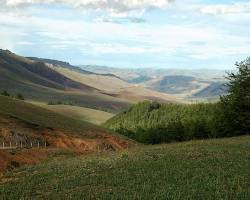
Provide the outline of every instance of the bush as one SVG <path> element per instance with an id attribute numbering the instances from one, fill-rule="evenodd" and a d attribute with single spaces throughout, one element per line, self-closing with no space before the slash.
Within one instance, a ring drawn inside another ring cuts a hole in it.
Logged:
<path id="1" fill-rule="evenodd" d="M 238 71 L 235 73 L 229 73 L 227 77 L 229 81 L 227 85 L 229 89 L 229 95 L 221 97 L 221 102 L 220 102 L 222 109 L 222 113 L 221 117 L 223 122 L 224 131 L 227 135 L 231 136 L 232 135 L 236 135 L 245 134 L 250 132 L 250 57 L 244 61 L 236 64 Z"/>
<path id="2" fill-rule="evenodd" d="M 16 97 L 16 99 L 23 100 L 24 100 L 24 98 L 22 94 L 18 93 Z"/>
<path id="3" fill-rule="evenodd" d="M 6 96 L 10 96 L 10 95 L 5 89 L 1 94 L 1 95 Z"/>

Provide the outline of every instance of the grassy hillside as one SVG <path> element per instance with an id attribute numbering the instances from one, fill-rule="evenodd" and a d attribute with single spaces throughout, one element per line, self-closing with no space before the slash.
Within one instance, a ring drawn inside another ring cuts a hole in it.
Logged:
<path id="1" fill-rule="evenodd" d="M 82 73 L 82 72 L 73 68 L 73 69 L 64 68 L 60 67 L 53 67 L 53 69 L 57 71 L 67 77 L 73 80 L 76 80 L 81 83 L 89 85 L 91 87 L 97 88 L 97 89 L 105 91 L 116 91 L 119 89 L 129 87 L 130 85 L 124 81 L 114 76 L 110 76 L 97 74 L 90 74 Z"/>
<path id="2" fill-rule="evenodd" d="M 102 93 L 110 96 L 134 102 L 137 102 L 145 100 L 156 100 L 162 102 L 176 102 L 177 100 L 175 97 L 145 88 L 142 86 L 138 87 L 138 85 L 131 84 L 127 82 L 122 80 L 118 77 L 114 75 L 110 74 L 95 74 L 97 73 L 90 74 L 86 74 L 84 70 L 77 68 L 72 66 L 71 68 L 67 67 L 63 67 L 56 65 L 51 66 L 51 68 L 56 71 L 71 79 L 94 88 L 96 88 L 102 91 Z"/>
<path id="3" fill-rule="evenodd" d="M 8 97 L 4 97 L 0 95 L 0 114 L 2 114 L 13 117 L 33 125 L 48 128 L 57 128 L 65 131 L 69 131 L 72 133 L 83 133 L 87 131 L 96 130 L 105 131 L 105 130 L 90 123 L 84 122 L 83 121 L 74 119 L 43 108 L 23 101 L 13 99 Z"/>
<path id="4" fill-rule="evenodd" d="M 0 194 L 3 199 L 84 199 L 178 199 L 201 199 L 205 200 L 212 199 L 240 199 L 245 200 L 249 199 L 250 193 L 250 175 L 249 171 L 250 165 L 250 136 L 202 141 L 193 141 L 189 142 L 150 146 L 111 154 L 96 155 L 73 158 L 69 158 L 65 160 L 58 158 L 53 158 L 49 161 L 35 166 L 27 166 L 5 176 L 5 180 L 9 180 L 0 186 Z"/>
<path id="5" fill-rule="evenodd" d="M 159 91 L 163 93 L 175 95 L 175 97 L 180 99 L 189 101 L 192 100 L 201 101 L 213 99 L 217 98 L 218 100 L 219 95 L 224 94 L 224 92 L 220 90 L 214 91 L 215 87 L 226 81 L 224 77 L 226 73 L 222 70 L 200 69 L 187 70 L 187 69 L 151 68 L 137 68 L 132 69 L 124 68 L 117 68 L 97 66 L 82 66 L 83 69 L 97 73 L 110 73 L 114 74 L 131 83 L 135 83 L 148 88 L 152 90 Z"/>
<path id="6" fill-rule="evenodd" d="M 0 50 L 0 90 L 6 90 L 13 96 L 20 92 L 27 99 L 45 102 L 54 101 L 61 101 L 65 103 L 70 103 L 79 106 L 87 107 L 104 110 L 108 110 L 110 112 L 116 112 L 128 107 L 130 103 L 124 100 L 106 95 L 103 94 L 96 89 L 87 85 L 71 79 L 52 69 L 44 63 L 31 60 L 17 55 L 9 51 Z"/>
<path id="7" fill-rule="evenodd" d="M 196 89 L 200 87 L 199 85 L 194 83 L 195 79 L 194 77 L 188 76 L 164 76 L 162 79 L 152 84 L 151 88 L 152 87 L 158 91 L 163 92 L 165 92 L 171 94 L 177 94 L 189 91 Z"/>
<path id="8" fill-rule="evenodd" d="M 54 112 L 39 106 L 22 101 L 7 97 L 0 96 L 0 144 L 5 143 L 5 146 L 9 147 L 11 142 L 15 149 L 9 150 L 4 150 L 0 149 L 0 183 L 1 181 L 2 171 L 15 168 L 25 164 L 34 164 L 43 160 L 50 155 L 63 151 L 78 152 L 71 155 L 82 154 L 100 151 L 114 151 L 127 148 L 136 144 L 132 141 L 113 132 L 79 119 L 73 118 L 67 115 Z M 39 143 L 42 148 L 39 148 Z M 19 148 L 22 146 L 26 148 Z M 17 150 L 15 147 L 18 145 Z"/>
<path id="9" fill-rule="evenodd" d="M 227 89 L 225 85 L 225 82 L 216 82 L 209 85 L 209 86 L 198 92 L 193 95 L 193 97 L 206 98 L 210 98 L 219 97 L 221 95 L 225 95 L 227 93 Z"/>
<path id="10" fill-rule="evenodd" d="M 79 120 L 86 121 L 95 124 L 99 125 L 102 124 L 112 117 L 115 115 L 113 114 L 98 110 L 87 108 L 75 106 L 67 105 L 48 105 L 43 103 L 35 102 L 31 102 L 47 109 L 73 118 Z"/>

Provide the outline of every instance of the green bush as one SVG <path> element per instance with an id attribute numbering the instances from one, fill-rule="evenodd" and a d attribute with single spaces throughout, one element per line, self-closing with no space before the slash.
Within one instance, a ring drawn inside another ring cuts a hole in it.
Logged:
<path id="1" fill-rule="evenodd" d="M 221 101 L 220 103 L 223 111 L 221 116 L 223 123 L 224 130 L 225 134 L 230 135 L 228 136 L 235 135 L 239 135 L 243 134 L 250 133 L 250 57 L 244 61 L 236 64 L 238 71 L 234 73 L 229 73 L 227 77 L 229 81 L 227 85 L 229 89 L 229 95 L 221 97 Z"/>
<path id="2" fill-rule="evenodd" d="M 10 96 L 10 95 L 5 89 L 1 94 L 1 95 L 6 96 Z"/>
<path id="3" fill-rule="evenodd" d="M 18 93 L 16 97 L 16 99 L 23 100 L 24 100 L 24 98 L 22 94 Z"/>

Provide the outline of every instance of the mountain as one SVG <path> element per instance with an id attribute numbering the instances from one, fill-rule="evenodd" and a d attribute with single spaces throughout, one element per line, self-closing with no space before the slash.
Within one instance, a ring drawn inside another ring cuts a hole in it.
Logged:
<path id="1" fill-rule="evenodd" d="M 205 98 L 210 98 L 217 97 L 221 95 L 225 95 L 227 92 L 227 87 L 225 86 L 225 82 L 213 82 L 215 83 L 211 83 L 209 86 L 198 92 L 193 95 L 194 97 Z"/>
<path id="2" fill-rule="evenodd" d="M 26 99 L 44 102 L 59 101 L 69 104 L 73 104 L 79 106 L 94 108 L 116 112 L 129 106 L 131 102 L 102 94 L 99 90 L 95 88 L 67 77 L 50 67 L 45 63 L 28 59 L 17 55 L 7 50 L 0 50 L 0 90 L 7 90 L 11 95 L 15 95 L 21 92 Z"/>
<path id="3" fill-rule="evenodd" d="M 194 84 L 195 79 L 194 77 L 188 76 L 184 76 L 178 75 L 180 76 L 164 76 L 163 78 L 156 82 L 152 84 L 151 83 L 151 87 L 158 91 L 167 93 L 172 94 L 177 94 L 185 92 L 188 90 L 190 91 L 191 90 L 199 88 L 199 85 L 195 83 Z"/>
<path id="4" fill-rule="evenodd" d="M 155 91 L 145 87 L 136 85 L 123 80 L 118 76 L 112 73 L 100 73 L 90 72 L 79 67 L 70 64 L 66 62 L 49 59 L 23 57 L 15 54 L 7 50 L 0 50 L 0 70 L 1 74 L 0 81 L 0 90 L 7 90 L 12 95 L 16 95 L 20 93 L 28 100 L 46 103 L 53 102 L 60 102 L 60 104 L 64 104 L 97 109 L 112 112 L 118 112 L 127 108 L 133 103 L 145 100 L 153 100 L 163 102 L 177 102 L 179 100 L 173 96 Z"/>
<path id="5" fill-rule="evenodd" d="M 176 98 L 189 101 L 193 99 L 200 100 L 204 100 L 212 98 L 217 98 L 223 94 L 227 91 L 216 90 L 218 92 L 212 91 L 215 87 L 226 81 L 224 77 L 225 75 L 225 70 L 195 69 L 176 69 L 148 68 L 129 68 L 131 69 L 123 68 L 115 68 L 103 66 L 92 66 L 88 65 L 86 66 L 81 66 L 82 69 L 88 70 L 94 73 L 110 73 L 114 74 L 118 76 L 122 79 L 130 83 L 139 85 L 150 89 L 156 91 L 167 94 L 174 95 Z M 202 94 L 206 92 L 207 90 L 206 94 Z"/>
<path id="6" fill-rule="evenodd" d="M 131 102 L 136 102 L 146 100 L 154 100 L 162 102 L 172 102 L 179 101 L 175 97 L 152 90 L 150 88 L 146 88 L 133 83 L 128 83 L 130 82 L 124 80 L 118 76 L 108 71 L 104 72 L 90 72 L 86 69 L 82 69 L 81 67 L 73 66 L 65 62 L 48 59 L 34 58 L 29 58 L 33 60 L 45 62 L 47 66 L 68 78 L 93 88 L 97 89 L 103 94 L 114 98 L 123 99 L 127 100 Z"/>

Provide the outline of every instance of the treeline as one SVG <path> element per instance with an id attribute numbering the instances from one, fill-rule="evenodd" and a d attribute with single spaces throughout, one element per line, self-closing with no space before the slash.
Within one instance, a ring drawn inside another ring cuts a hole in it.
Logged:
<path id="1" fill-rule="evenodd" d="M 17 94 L 13 96 L 9 94 L 7 90 L 3 90 L 0 94 L 0 95 L 5 96 L 12 97 L 20 100 L 24 100 L 24 96 L 20 93 L 17 93 Z"/>
<path id="2" fill-rule="evenodd" d="M 152 144 L 175 141 L 183 141 L 196 138 L 198 139 L 203 138 L 218 137 L 218 126 L 217 113 L 219 113 L 219 104 L 198 104 L 188 105 L 166 104 L 161 104 L 154 102 L 141 102 L 128 110 L 107 121 L 104 126 L 143 143 L 150 143 Z"/>
<path id="3" fill-rule="evenodd" d="M 154 144 L 175 141 L 184 141 L 193 139 L 212 138 L 232 136 L 246 134 L 250 134 L 250 59 L 236 64 L 238 68 L 238 72 L 228 74 L 228 81 L 229 95 L 221 97 L 219 102 L 213 104 L 209 103 L 185 105 L 181 104 L 160 104 L 156 102 L 143 102 L 131 107 L 130 109 L 112 118 L 105 123 L 104 126 L 110 129 L 143 143 Z"/>

